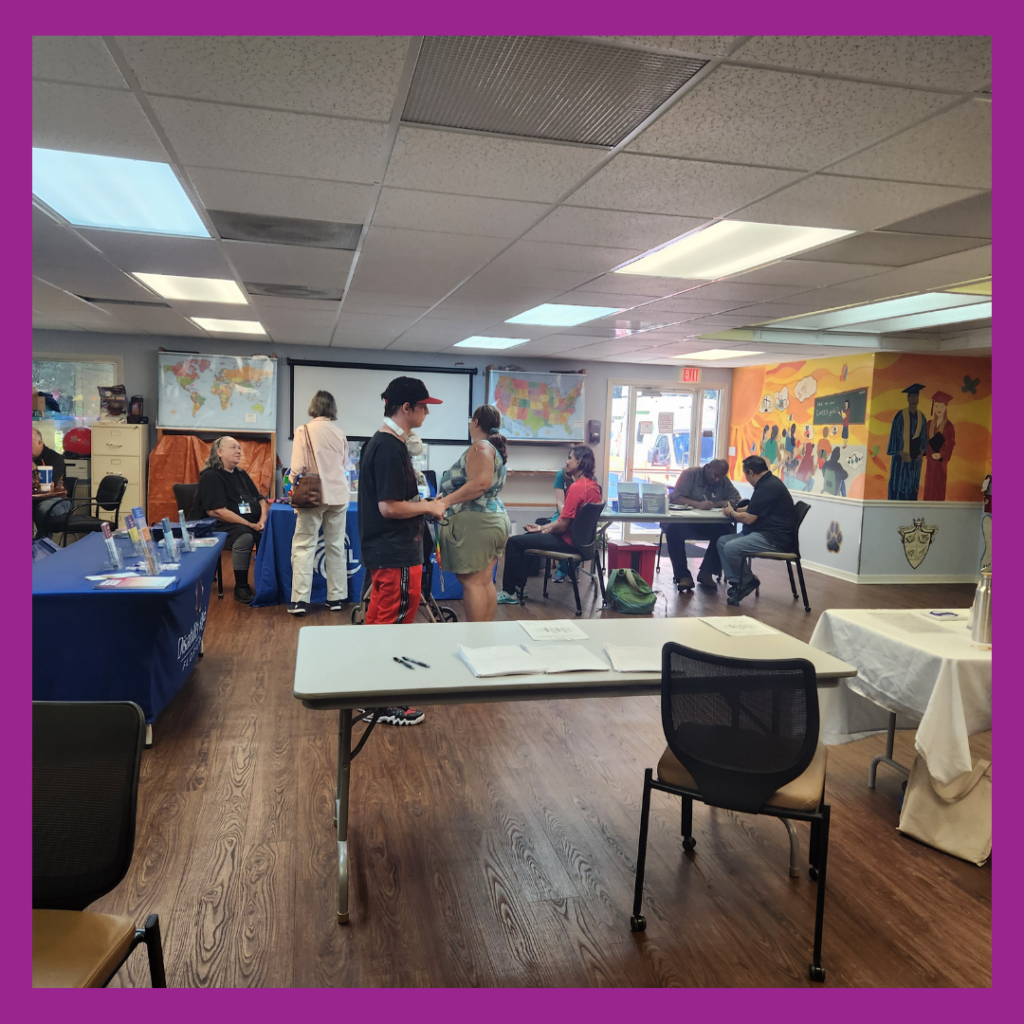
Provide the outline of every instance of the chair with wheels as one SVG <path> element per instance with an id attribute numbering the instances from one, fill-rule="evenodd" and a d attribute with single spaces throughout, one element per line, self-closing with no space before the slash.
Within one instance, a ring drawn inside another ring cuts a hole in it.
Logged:
<path id="1" fill-rule="evenodd" d="M 825 801 L 826 748 L 818 741 L 819 717 L 815 669 L 804 659 L 765 661 L 725 658 L 669 643 L 662 648 L 661 718 L 668 745 L 657 767 L 657 779 L 649 767 L 645 772 L 631 931 L 645 931 L 646 923 L 641 910 L 652 789 L 682 797 L 681 831 L 684 851 L 695 849 L 691 809 L 694 801 L 738 812 L 774 816 L 786 822 L 810 822 L 810 879 L 817 882 L 814 948 L 808 974 L 813 981 L 824 981 L 821 952 L 829 832 L 830 808 Z"/>
<path id="2" fill-rule="evenodd" d="M 811 609 L 809 603 L 801 563 L 799 544 L 799 529 L 810 508 L 809 503 L 799 501 L 794 504 L 796 516 L 796 523 L 793 535 L 794 539 L 793 552 L 766 551 L 751 553 L 748 557 L 748 561 L 757 558 L 769 559 L 779 561 L 785 561 L 794 600 L 802 596 L 805 611 L 809 613 Z M 800 585 L 800 595 L 798 595 L 792 569 L 794 562 L 796 566 Z M 759 585 L 755 590 L 755 594 L 759 597 Z"/>
<path id="3" fill-rule="evenodd" d="M 596 558 L 596 542 L 598 526 L 598 519 L 605 507 L 606 502 L 582 504 L 572 525 L 573 537 L 581 541 L 574 549 L 561 550 L 525 549 L 525 555 L 539 556 L 543 559 L 545 566 L 543 588 L 543 596 L 547 598 L 552 561 L 568 563 L 568 575 L 573 587 L 577 618 L 583 614 L 578 587 L 578 572 L 582 563 Z M 603 600 L 604 596 L 603 578 L 598 574 Z M 524 599 L 521 591 L 519 597 L 521 605 Z"/>
<path id="4" fill-rule="evenodd" d="M 126 875 L 134 853 L 138 785 L 145 724 L 142 709 L 132 702 L 33 702 L 32 937 L 33 988 L 106 987 L 138 944 L 146 944 L 153 987 L 166 987 L 158 915 L 150 914 L 140 929 L 131 918 L 87 911 L 86 907 L 112 890 Z"/>
<path id="5" fill-rule="evenodd" d="M 101 479 L 94 498 L 73 502 L 65 514 L 61 528 L 62 532 L 61 547 L 66 546 L 67 537 L 70 532 L 75 535 L 102 531 L 105 522 L 114 530 L 118 529 L 120 508 L 128 483 L 126 478 L 116 475 L 107 475 Z M 113 521 L 98 516 L 101 511 L 113 514 Z M 88 509 L 89 515 L 76 515 L 77 509 Z"/>
<path id="6" fill-rule="evenodd" d="M 198 483 L 174 483 L 172 487 L 177 506 L 187 517 L 194 504 L 195 496 L 198 487 Z M 223 599 L 222 557 L 217 559 L 216 574 L 217 589 L 219 599 Z"/>

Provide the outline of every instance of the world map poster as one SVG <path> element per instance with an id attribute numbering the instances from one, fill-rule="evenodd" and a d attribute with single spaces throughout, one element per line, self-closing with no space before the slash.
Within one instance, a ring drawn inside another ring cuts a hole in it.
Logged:
<path id="1" fill-rule="evenodd" d="M 500 431 L 511 440 L 582 442 L 584 438 L 584 374 L 575 374 L 490 370 L 488 376 L 488 403 L 494 405 L 501 414 Z"/>
<path id="2" fill-rule="evenodd" d="M 158 352 L 158 405 L 157 426 L 201 430 L 225 430 L 276 431 L 276 359 L 260 356 L 201 355 L 166 352 Z"/>

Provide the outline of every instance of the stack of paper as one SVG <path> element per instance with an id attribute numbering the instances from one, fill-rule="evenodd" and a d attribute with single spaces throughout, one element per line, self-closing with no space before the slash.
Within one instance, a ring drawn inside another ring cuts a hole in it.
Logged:
<path id="1" fill-rule="evenodd" d="M 661 673 L 661 649 L 657 647 L 638 647 L 616 646 L 605 644 L 604 648 L 611 662 L 613 670 L 617 672 L 628 672 Z"/>
<path id="2" fill-rule="evenodd" d="M 561 620 L 519 620 L 520 625 L 534 641 L 566 640 L 576 640 L 587 639 L 587 635 L 574 621 L 567 619 Z"/>
<path id="3" fill-rule="evenodd" d="M 559 673 L 579 671 L 608 671 L 608 664 L 586 648 L 579 645 L 559 644 L 548 646 L 527 646 L 526 649 L 534 659 L 545 667 L 535 670 L 547 673 Z"/>
<path id="4" fill-rule="evenodd" d="M 527 674 L 541 674 L 583 671 L 607 671 L 607 664 L 587 649 L 577 645 L 560 644 L 556 646 L 500 646 L 480 648 L 469 648 L 459 645 L 458 655 L 478 678 Z"/>
<path id="5" fill-rule="evenodd" d="M 779 631 L 748 616 L 723 616 L 721 617 L 701 617 L 701 621 L 727 635 L 736 636 L 769 635 L 778 633 Z"/>
<path id="6" fill-rule="evenodd" d="M 132 589 L 145 590 L 160 590 L 165 589 L 175 583 L 177 577 L 157 576 L 132 576 L 108 578 L 97 584 L 93 589 L 108 590 L 115 589 L 120 591 Z"/>

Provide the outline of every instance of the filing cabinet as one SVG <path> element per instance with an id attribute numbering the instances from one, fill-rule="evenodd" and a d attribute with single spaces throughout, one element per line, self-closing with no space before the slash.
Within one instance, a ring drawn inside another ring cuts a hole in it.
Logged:
<path id="1" fill-rule="evenodd" d="M 92 426 L 92 467 L 91 482 L 94 496 L 103 477 L 107 475 L 117 475 L 125 477 L 129 483 L 120 507 L 121 517 L 137 505 L 145 508 L 148 446 L 148 424 L 99 423 Z M 100 511 L 103 518 L 114 518 Z"/>

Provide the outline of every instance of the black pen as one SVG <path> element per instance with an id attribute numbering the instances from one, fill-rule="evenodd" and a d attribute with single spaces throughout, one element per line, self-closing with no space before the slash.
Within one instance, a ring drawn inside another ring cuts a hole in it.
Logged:
<path id="1" fill-rule="evenodd" d="M 402 660 L 411 664 L 426 668 L 431 668 L 428 664 L 410 658 L 406 656 L 403 656 Z"/>
<path id="2" fill-rule="evenodd" d="M 393 661 L 398 663 L 411 670 L 414 670 L 412 665 L 406 663 L 405 661 L 398 657 L 393 657 Z"/>

